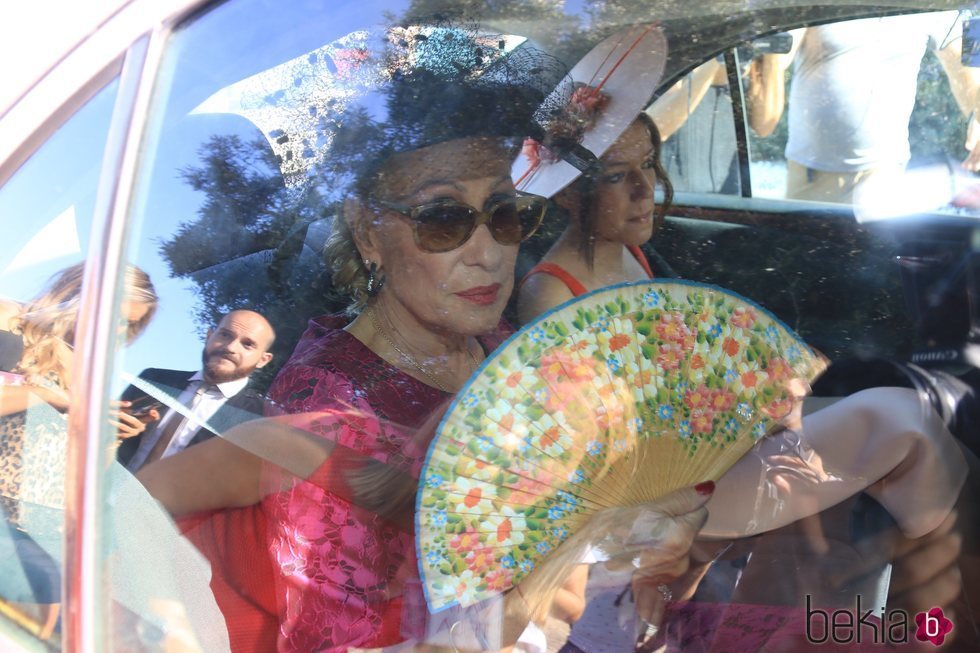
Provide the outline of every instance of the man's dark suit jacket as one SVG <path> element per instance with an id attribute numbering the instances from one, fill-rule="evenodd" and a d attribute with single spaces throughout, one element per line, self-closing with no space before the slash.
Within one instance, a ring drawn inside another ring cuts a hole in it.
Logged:
<path id="1" fill-rule="evenodd" d="M 247 386 L 242 391 L 227 400 L 208 422 L 221 432 L 245 421 L 263 416 L 266 398 Z M 149 368 L 140 373 L 140 378 L 150 383 L 177 400 L 187 386 L 190 378 L 196 372 Z M 159 420 L 148 424 L 146 429 L 141 435 L 124 440 L 117 451 L 118 462 L 126 467 L 137 451 L 143 437 L 153 433 L 159 424 Z M 122 394 L 121 400 L 132 401 L 146 397 L 146 393 L 131 384 Z M 215 436 L 214 432 L 200 427 L 186 446 L 191 446 L 207 440 Z M 167 407 L 161 411 L 161 419 L 167 414 Z"/>

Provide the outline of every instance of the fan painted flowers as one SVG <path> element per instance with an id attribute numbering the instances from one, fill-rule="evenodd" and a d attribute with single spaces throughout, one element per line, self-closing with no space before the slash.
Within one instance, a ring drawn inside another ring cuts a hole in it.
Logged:
<path id="1" fill-rule="evenodd" d="M 573 382 L 590 380 L 594 378 L 597 363 L 594 359 L 571 355 L 561 349 L 542 356 L 539 372 L 543 380 L 553 382 L 569 381 Z"/>
<path id="2" fill-rule="evenodd" d="M 468 555 L 473 550 L 480 544 L 480 539 L 477 533 L 474 529 L 469 529 L 453 537 L 449 542 L 450 548 L 458 552 L 463 552 Z"/>
<path id="3" fill-rule="evenodd" d="M 693 433 L 710 433 L 712 429 L 714 414 L 711 410 L 700 409 L 692 412 L 690 423 Z"/>
<path id="4" fill-rule="evenodd" d="M 475 549 L 469 552 L 465 559 L 468 568 L 475 573 L 483 575 L 496 565 L 496 562 L 493 553 L 493 549 L 486 547 Z"/>
<path id="5" fill-rule="evenodd" d="M 490 503 L 492 496 L 485 496 L 484 491 L 487 490 L 485 483 L 465 478 L 460 478 L 455 488 L 455 492 L 452 496 L 450 505 L 452 509 L 458 512 L 481 512 L 491 507 Z"/>
<path id="6" fill-rule="evenodd" d="M 691 424 L 690 420 L 682 420 L 678 426 L 678 435 L 683 439 L 689 438 L 692 432 Z"/>
<path id="7" fill-rule="evenodd" d="M 672 312 L 664 315 L 656 326 L 656 330 L 659 337 L 666 342 L 676 343 L 680 345 L 685 349 L 690 349 L 693 345 L 693 332 L 685 323 L 684 315 L 678 312 Z"/>
<path id="8" fill-rule="evenodd" d="M 747 307 L 739 307 L 733 311 L 731 321 L 733 325 L 744 329 L 751 328 L 755 323 L 757 319 L 757 314 L 754 308 Z"/>
<path id="9" fill-rule="evenodd" d="M 684 353 L 680 345 L 673 343 L 668 343 L 661 346 L 658 351 L 657 362 L 665 371 L 669 371 L 678 370 L 684 357 Z"/>
<path id="10" fill-rule="evenodd" d="M 497 569 L 487 572 L 484 580 L 488 590 L 495 591 L 504 591 L 511 588 L 513 584 L 513 574 L 504 569 Z"/>

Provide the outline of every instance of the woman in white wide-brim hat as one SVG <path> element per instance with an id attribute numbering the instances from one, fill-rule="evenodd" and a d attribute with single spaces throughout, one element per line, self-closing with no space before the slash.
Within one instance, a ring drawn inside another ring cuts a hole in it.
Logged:
<path id="1" fill-rule="evenodd" d="M 656 25 L 640 25 L 609 36 L 572 68 L 569 81 L 552 94 L 568 96 L 567 109 L 557 116 L 542 116 L 543 134 L 540 140 L 528 140 L 513 169 L 518 190 L 548 197 L 567 215 L 568 225 L 539 263 L 521 280 L 517 312 L 522 323 L 571 298 L 615 283 L 653 278 L 654 271 L 640 248 L 657 231 L 672 196 L 672 188 L 660 161 L 661 138 L 654 122 L 643 112 L 664 72 L 667 49 L 666 38 Z M 665 197 L 658 207 L 654 194 L 659 185 Z"/>

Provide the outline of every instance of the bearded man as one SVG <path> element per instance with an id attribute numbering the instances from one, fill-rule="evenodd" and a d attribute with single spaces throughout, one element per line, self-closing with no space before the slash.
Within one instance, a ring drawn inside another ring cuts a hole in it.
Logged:
<path id="1" fill-rule="evenodd" d="M 148 463 L 175 453 L 206 440 L 241 422 L 263 416 L 266 398 L 249 387 L 249 378 L 253 371 L 267 365 L 273 357 L 269 350 L 275 339 L 274 328 L 261 314 L 248 310 L 234 310 L 225 315 L 215 328 L 209 329 L 202 354 L 202 368 L 196 372 L 153 368 L 142 371 L 139 377 L 164 394 L 150 393 L 133 385 L 122 394 L 123 408 L 135 418 L 120 423 L 120 436 L 124 438 L 117 455 L 120 462 L 134 473 Z M 163 395 L 169 396 L 173 401 L 162 402 Z"/>

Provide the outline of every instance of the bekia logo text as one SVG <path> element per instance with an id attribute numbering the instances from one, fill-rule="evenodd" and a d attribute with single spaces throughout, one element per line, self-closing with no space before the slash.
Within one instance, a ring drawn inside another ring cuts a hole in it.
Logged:
<path id="1" fill-rule="evenodd" d="M 904 610 L 896 609 L 887 612 L 882 608 L 876 613 L 873 609 L 863 610 L 860 595 L 856 596 L 854 609 L 839 609 L 829 610 L 814 608 L 811 603 L 811 595 L 806 595 L 806 636 L 809 643 L 820 644 L 830 641 L 839 644 L 858 643 L 899 644 L 909 642 L 910 619 Z M 953 629 L 953 624 L 944 614 L 941 608 L 935 607 L 928 611 L 916 614 L 914 620 L 914 638 L 940 647 L 945 638 Z"/>

